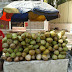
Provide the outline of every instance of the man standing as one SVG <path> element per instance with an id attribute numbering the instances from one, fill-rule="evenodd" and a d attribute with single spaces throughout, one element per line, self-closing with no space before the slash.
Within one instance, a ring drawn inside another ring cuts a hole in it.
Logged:
<path id="1" fill-rule="evenodd" d="M 2 40 L 5 36 L 3 32 L 2 32 L 0 28 L 0 56 L 1 58 L 3 48 L 2 47 Z"/>

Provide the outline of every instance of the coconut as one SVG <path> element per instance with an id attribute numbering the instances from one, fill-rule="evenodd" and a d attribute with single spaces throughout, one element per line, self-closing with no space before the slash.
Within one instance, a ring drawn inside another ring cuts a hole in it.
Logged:
<path id="1" fill-rule="evenodd" d="M 55 31 L 50 31 L 51 37 L 55 37 L 56 35 Z"/>
<path id="2" fill-rule="evenodd" d="M 45 51 L 46 48 L 44 46 L 40 46 L 40 50 L 43 51 Z"/>
<path id="3" fill-rule="evenodd" d="M 54 40 L 51 38 L 46 38 L 46 40 L 49 44 L 50 43 Z"/>
<path id="4" fill-rule="evenodd" d="M 4 48 L 8 48 L 9 47 L 7 43 L 3 43 L 2 46 Z"/>
<path id="5" fill-rule="evenodd" d="M 45 37 L 50 37 L 50 32 L 45 32 Z"/>
<path id="6" fill-rule="evenodd" d="M 11 45 L 10 43 L 10 48 L 15 49 L 16 47 L 16 46 L 13 42 Z"/>
<path id="7" fill-rule="evenodd" d="M 10 44 L 12 43 L 12 39 L 7 39 L 7 44 L 11 45 Z"/>
<path id="8" fill-rule="evenodd" d="M 7 59 L 8 62 L 11 62 L 12 60 L 11 56 L 10 58 L 9 56 Z"/>
<path id="9" fill-rule="evenodd" d="M 54 53 L 55 55 L 59 55 L 59 51 L 57 50 L 55 50 Z"/>
<path id="10" fill-rule="evenodd" d="M 37 37 L 37 36 L 34 32 L 32 35 L 32 39 L 34 39 L 34 41 Z"/>
<path id="11" fill-rule="evenodd" d="M 26 55 L 26 53 L 24 51 L 22 54 L 22 57 L 25 57 Z"/>
<path id="12" fill-rule="evenodd" d="M 53 55 L 52 58 L 52 59 L 57 60 L 57 55 Z"/>
<path id="13" fill-rule="evenodd" d="M 41 45 L 45 45 L 46 43 L 46 41 L 45 40 L 41 40 Z"/>
<path id="14" fill-rule="evenodd" d="M 15 57 L 14 60 L 14 62 L 18 62 L 19 61 L 19 57 Z"/>
<path id="15" fill-rule="evenodd" d="M 2 43 L 6 43 L 7 41 L 7 37 L 5 37 L 2 39 Z"/>
<path id="16" fill-rule="evenodd" d="M 32 57 L 35 53 L 35 50 L 30 50 L 29 53 Z"/>
<path id="17" fill-rule="evenodd" d="M 49 54 L 50 51 L 47 49 L 42 53 L 45 55 Z"/>
<path id="18" fill-rule="evenodd" d="M 29 54 L 25 56 L 25 59 L 28 61 L 32 60 L 31 59 L 31 54 L 30 56 Z"/>
<path id="19" fill-rule="evenodd" d="M 41 60 L 41 54 L 38 54 L 36 57 L 37 60 Z"/>
<path id="20" fill-rule="evenodd" d="M 37 49 L 35 50 L 36 54 L 41 54 L 41 50 L 39 49 Z"/>
<path id="21" fill-rule="evenodd" d="M 16 56 L 16 54 L 15 53 L 11 53 L 10 57 L 13 58 L 17 57 Z"/>
<path id="22" fill-rule="evenodd" d="M 45 61 L 49 60 L 48 59 L 48 56 L 46 55 L 42 55 L 42 59 Z"/>

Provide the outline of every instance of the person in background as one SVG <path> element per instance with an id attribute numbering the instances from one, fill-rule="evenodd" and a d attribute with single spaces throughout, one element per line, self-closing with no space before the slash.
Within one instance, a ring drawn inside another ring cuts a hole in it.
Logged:
<path id="1" fill-rule="evenodd" d="M 2 47 L 2 40 L 5 36 L 3 32 L 2 32 L 0 28 L 0 56 L 1 58 L 3 48 Z"/>

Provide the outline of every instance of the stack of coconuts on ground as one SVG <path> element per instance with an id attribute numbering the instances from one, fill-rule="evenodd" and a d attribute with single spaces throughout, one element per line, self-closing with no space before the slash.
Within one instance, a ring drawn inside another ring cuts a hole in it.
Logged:
<path id="1" fill-rule="evenodd" d="M 67 45 L 66 47 L 67 41 L 66 39 L 68 38 L 65 36 L 64 37 L 65 31 L 60 31 L 62 32 L 56 33 L 55 31 L 45 32 L 47 31 L 43 31 L 41 32 L 36 33 L 38 34 L 32 33 L 31 34 L 27 32 L 21 33 L 22 32 L 14 33 L 8 33 L 4 39 L 3 37 L 2 43 L 3 43 L 2 47 L 4 48 L 3 51 L 5 54 L 5 56 L 2 56 L 3 59 L 10 62 L 13 61 L 17 62 L 20 61 L 25 61 L 38 60 L 42 60 L 46 61 L 50 59 L 55 59 L 53 60 L 60 59 L 65 59 L 66 55 L 66 53 L 68 50 Z"/>

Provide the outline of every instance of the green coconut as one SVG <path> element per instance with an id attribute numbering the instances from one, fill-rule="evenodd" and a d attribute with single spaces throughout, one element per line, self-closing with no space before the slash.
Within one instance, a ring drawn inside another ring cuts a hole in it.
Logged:
<path id="1" fill-rule="evenodd" d="M 11 33 L 7 33 L 6 35 L 7 39 L 11 39 L 12 38 L 12 34 Z"/>
<path id="2" fill-rule="evenodd" d="M 40 39 L 45 40 L 45 34 L 41 34 L 40 37 Z"/>
<path id="3" fill-rule="evenodd" d="M 57 60 L 57 55 L 53 55 L 52 58 L 53 60 Z"/>
<path id="4" fill-rule="evenodd" d="M 51 38 L 46 38 L 46 40 L 49 44 L 50 43 L 54 40 Z"/>
<path id="5" fill-rule="evenodd" d="M 5 37 L 2 39 L 2 43 L 6 43 L 7 41 L 7 37 Z"/>
<path id="6" fill-rule="evenodd" d="M 7 39 L 7 44 L 11 44 L 13 42 L 12 39 Z"/>
<path id="7" fill-rule="evenodd" d="M 34 41 L 33 39 L 30 43 L 31 45 L 35 45 L 36 43 L 35 39 Z"/>
<path id="8" fill-rule="evenodd" d="M 32 39 L 36 40 L 37 36 L 35 33 L 32 33 Z"/>
<path id="9" fill-rule="evenodd" d="M 45 37 L 48 37 L 46 38 L 50 37 L 50 32 L 45 32 Z"/>
<path id="10" fill-rule="evenodd" d="M 7 43 L 3 43 L 2 46 L 4 48 L 8 48 L 9 47 Z"/>
<path id="11" fill-rule="evenodd" d="M 16 54 L 15 53 L 11 53 L 10 57 L 13 58 L 17 57 L 16 56 Z"/>
<path id="12" fill-rule="evenodd" d="M 14 40 L 13 43 L 17 45 L 19 42 L 18 40 Z"/>
<path id="13" fill-rule="evenodd" d="M 56 35 L 55 31 L 50 31 L 51 37 L 55 37 Z"/>
<path id="14" fill-rule="evenodd" d="M 13 40 L 17 39 L 17 33 L 12 33 L 12 38 Z"/>
<path id="15" fill-rule="evenodd" d="M 46 41 L 45 40 L 41 40 L 41 45 L 45 45 L 46 43 Z"/>

